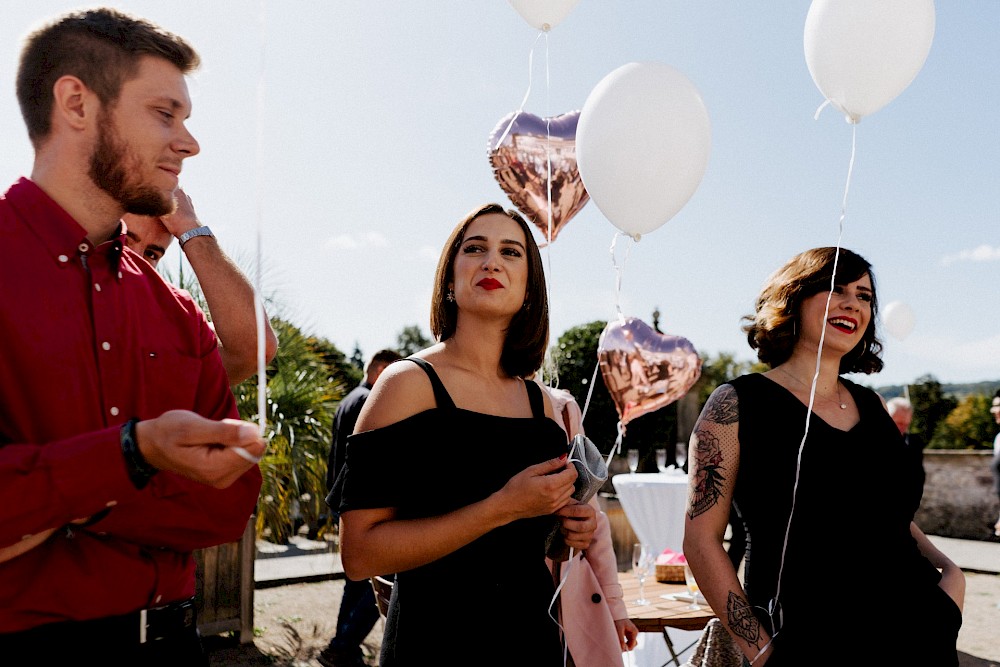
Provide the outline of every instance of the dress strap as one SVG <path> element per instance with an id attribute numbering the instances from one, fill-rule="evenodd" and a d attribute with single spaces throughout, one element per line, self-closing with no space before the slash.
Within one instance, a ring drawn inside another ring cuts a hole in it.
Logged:
<path id="1" fill-rule="evenodd" d="M 456 407 L 454 403 L 433 367 L 432 364 L 421 358 L 411 356 L 404 359 L 415 363 L 423 369 L 428 376 L 431 382 L 437 406 L 441 408 L 455 409 Z"/>
<path id="2" fill-rule="evenodd" d="M 541 388 L 533 381 L 525 379 L 524 383 L 526 387 L 532 412 L 533 418 L 545 418 L 544 405 L 544 401 Z"/>

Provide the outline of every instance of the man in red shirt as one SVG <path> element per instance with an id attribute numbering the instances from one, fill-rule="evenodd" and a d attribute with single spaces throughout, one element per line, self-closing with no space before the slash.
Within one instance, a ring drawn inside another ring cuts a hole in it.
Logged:
<path id="1" fill-rule="evenodd" d="M 35 654 L 42 664 L 207 665 L 193 615 L 195 575 L 194 550 L 239 539 L 256 504 L 262 478 L 255 464 L 266 446 L 253 424 L 240 421 L 211 327 L 189 296 L 166 283 L 141 257 L 127 248 L 120 218 L 125 212 L 159 216 L 171 212 L 182 162 L 200 149 L 184 125 L 192 108 L 185 77 L 198 66 L 198 55 L 181 39 L 149 23 L 107 8 L 67 14 L 30 35 L 21 54 L 16 91 L 36 155 L 30 178 L 21 178 L 0 199 L 0 384 L 0 547 L 7 556 L 0 561 L 0 656 Z"/>

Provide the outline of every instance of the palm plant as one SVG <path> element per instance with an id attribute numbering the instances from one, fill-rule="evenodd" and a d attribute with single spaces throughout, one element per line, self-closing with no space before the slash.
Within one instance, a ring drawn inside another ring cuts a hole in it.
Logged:
<path id="1" fill-rule="evenodd" d="M 326 510 L 326 474 L 333 415 L 346 385 L 336 378 L 311 339 L 290 323 L 277 318 L 271 323 L 280 342 L 277 354 L 268 371 L 264 423 L 268 448 L 260 463 L 263 480 L 256 516 L 256 533 L 271 542 L 284 543 L 296 532 L 298 518 L 309 527 L 310 537 L 321 537 L 334 528 Z M 240 413 L 245 420 L 260 422 L 257 378 L 251 378 L 234 389 Z"/>

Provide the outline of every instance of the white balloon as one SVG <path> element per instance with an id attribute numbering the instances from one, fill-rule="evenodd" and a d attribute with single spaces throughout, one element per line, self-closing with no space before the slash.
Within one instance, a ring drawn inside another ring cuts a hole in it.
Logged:
<path id="1" fill-rule="evenodd" d="M 894 99 L 914 80 L 928 56 L 935 29 L 935 12 L 933 0 L 813 0 L 807 15 L 804 34 L 805 57 L 810 74 L 821 93 L 853 123 L 877 111 Z"/>
<path id="2" fill-rule="evenodd" d="M 688 201 L 699 185 L 706 171 L 711 143 L 711 128 L 704 102 L 693 83 L 674 68 L 658 62 L 628 63 L 607 75 L 590 93 L 579 116 L 576 136 L 577 164 L 582 181 L 593 202 L 614 226 L 635 238 L 658 228 L 672 218 Z"/>
<path id="3" fill-rule="evenodd" d="M 903 340 L 911 333 L 915 326 L 915 316 L 910 306 L 900 301 L 893 301 L 886 306 L 882 312 L 882 317 L 885 327 L 891 335 L 899 340 Z"/>
<path id="4" fill-rule="evenodd" d="M 508 0 L 511 5 L 524 19 L 528 24 L 537 29 L 547 32 L 563 21 L 579 2 L 579 0 Z"/>

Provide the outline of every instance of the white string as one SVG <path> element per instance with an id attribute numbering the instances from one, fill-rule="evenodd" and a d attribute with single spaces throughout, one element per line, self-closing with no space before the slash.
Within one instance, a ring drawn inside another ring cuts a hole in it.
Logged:
<path id="1" fill-rule="evenodd" d="M 257 328 L 257 407 L 260 436 L 265 438 L 266 432 L 267 381 L 266 372 L 265 333 L 265 313 L 261 299 L 262 269 L 262 194 L 265 190 L 263 175 L 264 164 L 263 135 L 263 120 L 265 112 L 266 47 L 267 43 L 265 1 L 260 0 L 259 25 L 261 40 L 261 65 L 257 88 L 256 156 L 256 208 L 257 218 L 256 241 L 255 310 Z"/>
<path id="2" fill-rule="evenodd" d="M 801 465 L 802 454 L 808 435 L 821 366 L 822 354 L 825 341 L 826 327 L 823 325 L 817 351 L 814 373 L 811 383 L 803 436 L 798 449 L 795 479 L 793 487 L 792 504 L 784 536 L 775 595 L 768 613 L 772 621 L 772 628 L 781 628 L 781 621 L 775 624 L 774 613 L 781 614 L 779 603 L 783 570 L 791 522 L 794 515 Z M 822 321 L 826 322 L 829 316 L 830 305 L 836 285 L 837 271 L 844 229 L 849 188 L 852 177 L 856 154 L 856 140 L 857 124 L 852 122 L 852 135 L 851 152 L 838 225 L 838 234 L 830 283 Z"/>
<path id="3" fill-rule="evenodd" d="M 513 125 L 517 118 L 523 110 L 531 92 L 532 82 L 533 56 L 535 45 L 544 33 L 540 32 L 531 48 L 529 52 L 529 69 L 528 86 L 520 105 L 512 117 L 504 131 L 498 139 L 492 149 L 495 152 L 503 142 L 511 130 Z"/>

